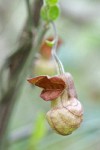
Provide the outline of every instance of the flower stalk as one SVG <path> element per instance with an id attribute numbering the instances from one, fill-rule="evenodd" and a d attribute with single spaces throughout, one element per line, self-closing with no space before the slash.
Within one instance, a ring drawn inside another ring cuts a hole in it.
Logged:
<path id="1" fill-rule="evenodd" d="M 54 32 L 54 44 L 52 48 L 52 56 L 56 62 L 58 67 L 57 66 L 57 70 L 58 74 L 64 74 L 65 73 L 64 68 L 62 63 L 58 57 L 56 53 L 57 46 L 58 40 L 58 36 L 56 27 L 54 22 L 51 22 Z"/>

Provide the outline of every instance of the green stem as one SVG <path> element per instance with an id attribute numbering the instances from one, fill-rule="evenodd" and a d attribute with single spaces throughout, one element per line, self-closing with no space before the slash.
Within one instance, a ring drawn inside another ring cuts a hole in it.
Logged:
<path id="1" fill-rule="evenodd" d="M 55 42 L 52 48 L 52 55 L 57 64 L 58 68 L 58 74 L 64 74 L 65 73 L 64 68 L 62 63 L 58 57 L 56 53 L 57 45 L 58 41 L 58 37 L 56 27 L 54 22 L 51 22 L 54 32 L 54 38 L 55 36 L 54 40 Z"/>

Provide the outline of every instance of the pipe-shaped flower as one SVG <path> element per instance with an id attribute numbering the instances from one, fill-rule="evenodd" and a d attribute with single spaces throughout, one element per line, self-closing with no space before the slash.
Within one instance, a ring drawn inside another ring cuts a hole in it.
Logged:
<path id="1" fill-rule="evenodd" d="M 47 75 L 52 76 L 56 73 L 57 70 L 56 66 L 57 67 L 52 58 L 52 50 L 53 44 L 52 46 L 48 45 L 47 41 L 52 42 L 50 43 L 54 43 L 54 38 L 52 37 L 50 37 L 44 40 L 43 41 L 40 48 L 38 58 L 37 56 L 33 64 L 33 74 L 38 76 L 39 75 L 49 74 Z M 59 36 L 57 44 L 57 48 L 56 51 L 58 51 L 60 46 L 61 46 L 62 42 L 61 38 Z"/>
<path id="2" fill-rule="evenodd" d="M 40 96 L 46 101 L 52 100 L 51 101 L 51 110 L 47 112 L 46 118 L 47 118 L 49 125 L 50 123 L 51 128 L 55 130 L 58 134 L 64 135 L 68 135 L 70 134 L 79 127 L 82 121 L 83 115 L 83 110 L 81 104 L 77 99 L 77 96 L 72 77 L 69 73 L 66 73 L 64 74 L 52 77 L 46 76 L 39 76 L 34 78 L 28 79 L 29 82 L 43 89 Z"/>

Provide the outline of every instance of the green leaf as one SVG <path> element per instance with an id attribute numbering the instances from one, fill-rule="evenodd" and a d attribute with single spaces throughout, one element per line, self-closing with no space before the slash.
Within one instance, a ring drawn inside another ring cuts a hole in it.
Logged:
<path id="1" fill-rule="evenodd" d="M 49 7 L 48 11 L 47 12 L 48 20 L 49 20 L 51 21 L 56 20 L 60 13 L 59 7 L 60 6 L 57 5 Z"/>
<path id="2" fill-rule="evenodd" d="M 50 47 L 54 47 L 53 46 L 55 42 L 54 40 L 52 41 L 50 41 L 46 40 L 46 44 Z"/>
<path id="3" fill-rule="evenodd" d="M 50 6 L 52 6 L 58 3 L 58 0 L 45 0 L 46 4 Z"/>
<path id="4" fill-rule="evenodd" d="M 38 146 L 37 145 L 44 136 L 45 136 L 46 132 L 46 128 L 45 124 L 46 126 L 45 122 L 46 123 L 44 114 L 42 112 L 38 114 L 37 119 L 35 123 L 35 127 L 33 131 L 32 135 L 30 139 L 30 144 L 29 146 L 32 150 L 32 148 L 35 149 L 33 148 Z"/>
<path id="5" fill-rule="evenodd" d="M 43 20 L 47 20 L 48 22 L 47 13 L 47 7 L 46 6 L 42 6 L 40 13 L 41 16 Z"/>

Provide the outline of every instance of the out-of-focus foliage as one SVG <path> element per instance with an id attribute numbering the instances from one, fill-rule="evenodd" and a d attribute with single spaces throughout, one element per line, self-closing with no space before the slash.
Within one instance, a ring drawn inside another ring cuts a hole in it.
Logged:
<path id="1" fill-rule="evenodd" d="M 52 21 L 57 19 L 59 15 L 60 12 L 59 7 L 57 3 L 57 1 L 46 1 L 44 0 L 44 5 L 42 6 L 40 14 L 41 14 L 41 18 L 46 21 Z"/>
<path id="2" fill-rule="evenodd" d="M 38 149 L 36 148 L 39 143 L 44 136 L 45 136 L 46 132 L 46 128 L 45 124 L 46 126 L 45 122 L 46 122 L 44 114 L 42 112 L 40 113 L 39 114 L 36 119 L 37 119 L 33 125 L 34 126 L 36 127 L 34 129 L 33 127 L 33 132 L 30 139 L 29 149 L 31 150 L 32 149 Z"/>
<path id="3" fill-rule="evenodd" d="M 50 102 L 45 102 L 39 98 L 40 89 L 36 88 L 32 88 L 26 81 L 21 92 L 21 96 L 15 106 L 12 116 L 9 129 L 8 142 L 9 150 L 57 150 L 89 150 L 87 149 L 96 150 L 100 150 L 100 68 L 100 18 L 100 1 L 80 0 L 59 0 L 61 7 L 61 11 L 62 13 L 56 23 L 59 35 L 63 39 L 63 43 L 59 51 L 59 56 L 64 64 L 65 70 L 73 75 L 79 99 L 82 103 L 84 108 L 84 118 L 82 126 L 76 131 L 72 135 L 64 137 L 58 135 L 52 131 L 46 122 L 46 127 L 44 120 L 42 123 L 42 117 L 37 117 L 39 112 L 45 113 L 49 110 L 50 106 Z M 0 66 L 2 65 L 7 56 L 15 50 L 17 46 L 17 39 L 18 39 L 23 26 L 26 15 L 26 12 L 24 0 L 22 1 L 17 0 L 15 1 L 9 0 L 9 4 L 7 0 L 0 0 Z M 38 142 L 35 147 L 30 149 L 30 140 L 31 138 L 31 143 Z M 49 36 L 52 32 L 50 29 Z M 46 135 L 44 133 L 46 129 Z M 41 127 L 39 126 L 41 123 Z"/>

